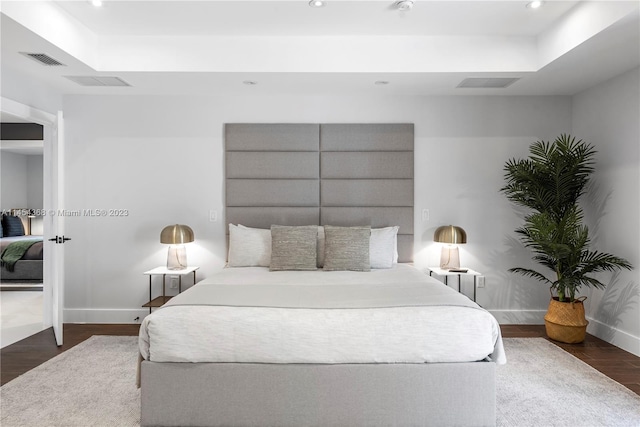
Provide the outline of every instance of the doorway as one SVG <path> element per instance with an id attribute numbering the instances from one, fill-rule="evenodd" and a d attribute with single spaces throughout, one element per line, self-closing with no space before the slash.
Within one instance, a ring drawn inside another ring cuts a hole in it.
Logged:
<path id="1" fill-rule="evenodd" d="M 41 230 L 43 237 L 43 251 L 44 255 L 42 263 L 43 272 L 42 277 L 43 286 L 42 291 L 42 321 L 40 330 L 53 327 L 57 344 L 61 346 L 63 341 L 62 330 L 64 267 L 64 256 L 63 245 L 59 244 L 58 234 L 63 235 L 63 217 L 59 217 L 55 214 L 62 205 L 63 195 L 63 154 L 63 124 L 61 112 L 54 114 L 39 110 L 3 97 L 0 100 L 0 112 L 27 122 L 42 125 L 43 133 L 42 176 L 43 185 L 41 213 Z M 31 217 L 32 222 L 36 230 L 40 225 Z"/>
<path id="2" fill-rule="evenodd" d="M 10 261 L 0 267 L 0 312 L 1 320 L 0 347 L 4 347 L 40 331 L 44 328 L 43 299 L 43 240 L 42 213 L 44 184 L 43 173 L 43 126 L 2 112 L 0 116 L 1 127 L 0 158 L 0 180 L 1 184 L 0 199 L 3 220 L 2 233 L 0 240 L 0 253 L 10 249 L 10 245 L 30 245 L 22 247 L 25 251 L 20 260 L 14 263 Z"/>

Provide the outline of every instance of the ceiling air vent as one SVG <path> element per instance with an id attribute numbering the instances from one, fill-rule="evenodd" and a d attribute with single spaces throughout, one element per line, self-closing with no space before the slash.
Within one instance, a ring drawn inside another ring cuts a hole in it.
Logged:
<path id="1" fill-rule="evenodd" d="M 460 88 L 505 88 L 516 82 L 520 78 L 467 78 L 460 83 L 457 87 Z"/>
<path id="2" fill-rule="evenodd" d="M 131 85 L 126 82 L 118 77 L 100 76 L 63 76 L 68 79 L 82 86 L 97 87 L 126 87 Z"/>
<path id="3" fill-rule="evenodd" d="M 26 56 L 31 59 L 43 65 L 48 66 L 64 66 L 66 65 L 49 56 L 43 53 L 36 53 L 20 52 L 21 54 Z"/>

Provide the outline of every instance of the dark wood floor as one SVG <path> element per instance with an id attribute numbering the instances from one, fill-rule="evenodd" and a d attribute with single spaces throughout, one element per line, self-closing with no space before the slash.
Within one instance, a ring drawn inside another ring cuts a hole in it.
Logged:
<path id="1" fill-rule="evenodd" d="M 137 335 L 140 325 L 86 324 L 64 324 L 64 345 L 57 348 L 52 329 L 48 329 L 26 339 L 4 348 L 0 350 L 1 385 L 6 383 L 94 335 Z M 636 393 L 640 396 L 640 358 L 588 334 L 586 341 L 580 344 L 564 344 L 550 341 Z M 544 325 L 501 325 L 502 333 L 505 338 L 512 337 L 545 337 Z"/>
<path id="2" fill-rule="evenodd" d="M 569 344 L 561 343 L 551 340 L 546 337 L 544 325 L 501 325 L 503 337 L 543 337 L 614 380 L 622 384 L 640 396 L 640 357 L 619 348 L 600 339 L 588 334 L 584 342 L 579 344 Z"/>
<path id="3" fill-rule="evenodd" d="M 89 338 L 94 335 L 117 335 L 134 336 L 138 334 L 139 325 L 135 324 L 64 324 L 63 329 L 64 345 L 57 347 L 52 327 L 39 333 L 1 349 L 0 354 L 0 381 L 2 385 Z"/>

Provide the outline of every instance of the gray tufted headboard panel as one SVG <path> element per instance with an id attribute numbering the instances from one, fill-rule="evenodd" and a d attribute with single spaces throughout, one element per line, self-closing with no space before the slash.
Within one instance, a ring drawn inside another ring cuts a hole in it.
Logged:
<path id="1" fill-rule="evenodd" d="M 413 224 L 414 124 L 225 124 L 226 223 L 236 223 L 259 228 L 269 228 L 271 224 L 292 225 L 370 225 L 375 228 L 399 224 L 398 249 L 400 262 L 411 262 L 413 258 Z"/>

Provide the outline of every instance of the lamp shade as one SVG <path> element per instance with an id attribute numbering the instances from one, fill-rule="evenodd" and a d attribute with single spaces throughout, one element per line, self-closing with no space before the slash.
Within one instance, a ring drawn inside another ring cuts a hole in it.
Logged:
<path id="1" fill-rule="evenodd" d="M 161 232 L 160 239 L 161 243 L 177 245 L 192 242 L 194 241 L 194 232 L 189 226 L 180 224 L 176 224 L 165 227 Z"/>
<path id="2" fill-rule="evenodd" d="M 434 241 L 436 242 L 452 244 L 463 244 L 467 242 L 467 238 L 466 233 L 461 227 L 450 225 L 446 226 L 442 226 L 437 228 L 434 234 Z"/>

